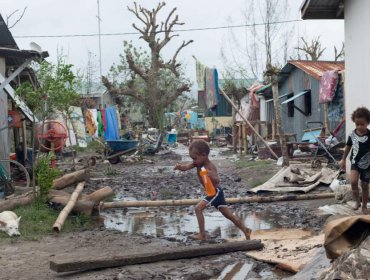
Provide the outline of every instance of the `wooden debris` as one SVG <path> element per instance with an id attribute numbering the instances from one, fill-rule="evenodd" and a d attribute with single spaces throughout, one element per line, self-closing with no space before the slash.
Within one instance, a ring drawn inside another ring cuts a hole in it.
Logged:
<path id="1" fill-rule="evenodd" d="M 69 186 L 76 183 L 84 181 L 88 181 L 90 176 L 89 173 L 88 169 L 81 169 L 83 170 L 76 171 L 72 173 L 66 174 L 63 176 L 53 181 L 53 188 L 59 190 Z"/>
<path id="2" fill-rule="evenodd" d="M 17 207 L 29 204 L 33 201 L 34 196 L 33 195 L 33 191 L 30 191 L 22 195 L 12 197 L 5 200 L 0 200 L 0 212 L 7 210 L 11 210 Z"/>
<path id="3" fill-rule="evenodd" d="M 68 202 L 59 215 L 53 226 L 53 230 L 57 232 L 60 232 L 65 221 L 71 211 L 76 203 L 78 198 L 80 195 L 84 187 L 85 183 L 86 182 L 83 182 L 78 184 L 75 190 L 72 194 Z"/>
<path id="4" fill-rule="evenodd" d="M 76 213 L 81 213 L 87 215 L 91 215 L 95 207 L 98 207 L 101 201 L 114 194 L 112 189 L 109 187 L 104 187 L 88 195 L 82 193 L 73 208 L 72 211 Z M 65 206 L 68 202 L 71 194 L 67 192 L 59 190 L 50 190 L 48 196 L 49 201 L 53 203 L 58 204 Z"/>
<path id="5" fill-rule="evenodd" d="M 280 201 L 285 201 L 306 200 L 317 199 L 330 198 L 334 197 L 334 193 L 322 193 L 320 194 L 314 194 L 294 195 L 272 196 L 264 196 L 266 197 L 259 196 L 249 197 L 251 196 L 244 197 L 230 198 L 226 198 L 226 202 L 230 204 L 239 203 L 260 203 Z M 201 199 L 184 199 L 182 200 L 167 200 L 145 201 L 118 201 L 103 203 L 101 208 L 104 209 L 112 208 L 135 207 L 148 207 L 171 206 L 175 206 L 194 205 L 198 203 Z"/>
<path id="6" fill-rule="evenodd" d="M 175 248 L 153 252 L 145 252 L 145 253 L 117 256 L 91 258 L 86 260 L 82 260 L 78 259 L 69 261 L 50 261 L 50 269 L 57 272 L 61 272 L 84 271 L 96 269 L 122 266 L 149 263 L 168 260 L 186 259 L 211 255 L 224 254 L 239 251 L 258 250 L 263 248 L 263 244 L 257 240 L 249 240 L 247 241 L 235 242 L 216 244 L 187 246 L 185 247 Z M 109 255 L 109 251 L 107 248 L 107 252 Z M 97 256 L 101 255 L 101 251 L 98 255 Z"/>

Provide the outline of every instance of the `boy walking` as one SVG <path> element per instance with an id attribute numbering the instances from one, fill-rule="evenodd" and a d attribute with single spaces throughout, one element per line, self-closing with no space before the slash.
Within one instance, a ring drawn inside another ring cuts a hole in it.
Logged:
<path id="1" fill-rule="evenodd" d="M 202 167 L 208 170 L 208 175 L 213 184 L 216 189 L 216 194 L 213 196 L 205 196 L 195 207 L 195 211 L 199 227 L 199 234 L 195 235 L 194 238 L 200 240 L 206 240 L 205 223 L 203 212 L 208 205 L 212 205 L 220 211 L 222 215 L 234 223 L 244 234 L 248 241 L 250 238 L 251 230 L 243 225 L 240 219 L 235 216 L 228 207 L 225 200 L 223 191 L 221 187 L 216 166 L 208 158 L 210 150 L 208 143 L 203 140 L 194 140 L 189 147 L 189 154 L 193 161 L 193 162 L 186 164 L 181 164 L 179 163 L 175 165 L 174 170 L 187 171 L 193 168 L 197 168 L 197 174 L 201 184 L 205 187 L 202 179 L 199 173 Z"/>

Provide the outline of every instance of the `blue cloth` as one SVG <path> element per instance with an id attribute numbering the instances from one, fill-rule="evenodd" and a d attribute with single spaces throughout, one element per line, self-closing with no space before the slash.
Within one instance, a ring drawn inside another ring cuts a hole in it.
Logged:
<path id="1" fill-rule="evenodd" d="M 118 124 L 117 115 L 114 107 L 107 107 L 105 111 L 107 127 L 104 133 L 104 138 L 107 140 L 118 140 L 120 139 L 119 128 Z"/>

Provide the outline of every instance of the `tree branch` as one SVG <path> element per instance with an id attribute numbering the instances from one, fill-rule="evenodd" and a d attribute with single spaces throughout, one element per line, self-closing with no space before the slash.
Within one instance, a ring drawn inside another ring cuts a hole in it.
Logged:
<path id="1" fill-rule="evenodd" d="M 14 27 L 23 17 L 27 8 L 27 5 L 23 10 L 22 14 L 19 17 L 10 27 L 9 24 L 9 20 L 15 13 L 19 11 L 18 9 L 13 12 L 8 16 L 7 15 L 6 24 L 8 27 L 8 29 L 10 29 Z"/>
<path id="2" fill-rule="evenodd" d="M 173 94 L 166 97 L 165 106 L 166 106 L 173 103 L 177 98 L 185 92 L 190 92 L 190 85 L 188 84 L 183 84 L 178 88 L 177 88 L 175 92 Z"/>
<path id="3" fill-rule="evenodd" d="M 102 82 L 109 92 L 114 95 L 119 95 L 130 96 L 144 103 L 146 102 L 145 98 L 142 96 L 134 89 L 133 82 L 129 83 L 132 86 L 125 88 L 117 88 L 109 81 L 107 77 L 103 76 L 102 77 Z"/>

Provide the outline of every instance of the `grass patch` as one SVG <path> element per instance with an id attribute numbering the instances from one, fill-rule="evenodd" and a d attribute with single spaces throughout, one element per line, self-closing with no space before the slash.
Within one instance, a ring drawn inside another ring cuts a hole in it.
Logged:
<path id="1" fill-rule="evenodd" d="M 31 204 L 17 208 L 13 210 L 17 215 L 22 217 L 20 221 L 19 230 L 21 234 L 21 238 L 27 240 L 37 240 L 43 236 L 49 234 L 53 233 L 52 227 L 60 212 L 52 209 L 48 205 L 35 202 Z M 69 216 L 66 220 L 61 231 L 65 232 L 69 232 L 91 226 L 92 224 L 92 218 L 88 216 L 82 215 L 75 216 Z M 10 238 L 6 233 L 0 233 L 0 239 L 5 238 Z"/>

